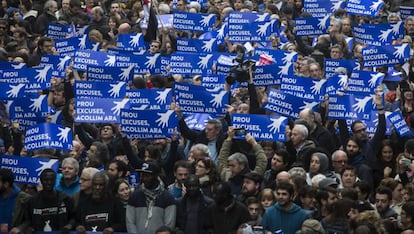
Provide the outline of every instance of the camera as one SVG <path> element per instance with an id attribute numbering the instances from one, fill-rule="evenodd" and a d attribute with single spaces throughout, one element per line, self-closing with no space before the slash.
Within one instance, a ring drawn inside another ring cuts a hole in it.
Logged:
<path id="1" fill-rule="evenodd" d="M 228 75 L 226 78 L 226 82 L 231 85 L 235 83 L 237 81 L 241 83 L 249 80 L 249 74 L 248 70 L 251 69 L 254 71 L 256 67 L 256 62 L 253 60 L 245 60 L 245 50 L 243 46 L 239 45 L 236 48 L 237 55 L 233 60 L 233 62 L 239 63 L 238 64 L 231 67 Z"/>
<path id="2" fill-rule="evenodd" d="M 235 136 L 242 137 L 240 136 L 245 136 L 247 134 L 246 130 L 242 128 L 237 128 L 239 129 L 234 129 L 235 131 Z"/>

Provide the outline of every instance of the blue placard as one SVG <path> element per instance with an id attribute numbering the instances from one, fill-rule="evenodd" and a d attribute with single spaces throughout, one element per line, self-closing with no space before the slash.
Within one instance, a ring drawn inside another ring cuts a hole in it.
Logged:
<path id="1" fill-rule="evenodd" d="M 164 14 L 162 15 L 156 15 L 158 23 L 158 29 L 160 29 L 163 27 L 167 29 L 173 28 L 173 14 Z M 140 23 L 141 29 L 147 29 L 148 25 L 147 22 L 142 20 Z"/>
<path id="2" fill-rule="evenodd" d="M 94 123 L 120 123 L 120 115 L 121 109 L 125 108 L 129 108 L 129 99 L 125 98 L 123 99 L 86 99 L 76 100 L 76 115 L 75 122 Z"/>
<path id="3" fill-rule="evenodd" d="M 195 52 L 193 53 L 202 52 L 208 53 L 213 52 L 217 52 L 217 40 L 216 38 L 212 38 L 207 40 L 195 39 L 177 38 L 177 51 L 182 52 Z"/>
<path id="4" fill-rule="evenodd" d="M 131 65 L 127 67 L 112 67 L 100 66 L 88 65 L 87 70 L 87 80 L 90 81 L 99 81 L 97 82 L 106 81 L 108 82 L 113 81 L 121 81 L 128 82 L 133 80 L 135 66 Z"/>
<path id="5" fill-rule="evenodd" d="M 172 94 L 171 89 L 140 89 L 128 90 L 125 95 L 129 98 L 130 108 L 142 110 L 146 109 L 149 110 L 166 110 L 170 107 L 172 100 Z"/>
<path id="6" fill-rule="evenodd" d="M 51 148 L 70 151 L 72 148 L 72 131 L 70 128 L 60 125 L 52 123 L 42 123 L 34 126 L 28 127 L 26 130 L 24 144 L 26 150 L 30 152 L 32 151 Z"/>
<path id="7" fill-rule="evenodd" d="M 373 46 L 369 46 L 362 49 L 363 62 L 363 66 L 366 67 L 389 66 L 388 65 L 404 64 L 409 58 L 410 54 L 410 48 L 408 44 L 401 44 L 399 45 L 395 45 Z"/>
<path id="8" fill-rule="evenodd" d="M 10 117 L 12 120 L 21 119 L 44 121 L 47 116 L 49 109 L 48 111 L 47 99 L 47 95 L 42 95 L 32 98 L 26 98 L 16 99 L 13 101 L 9 101 L 8 104 L 10 107 Z"/>
<path id="9" fill-rule="evenodd" d="M 305 11 L 311 13 L 313 17 L 322 18 L 335 12 L 336 10 L 344 8 L 344 4 L 345 2 L 341 0 L 328 0 L 330 1 L 324 0 L 304 0 L 303 5 Z"/>
<path id="10" fill-rule="evenodd" d="M 391 113 L 387 111 L 386 115 L 387 119 L 391 122 L 394 127 L 394 128 L 398 134 L 402 137 L 408 135 L 410 132 L 410 128 L 408 127 L 406 122 L 403 116 L 402 115 L 401 111 L 395 111 Z"/>
<path id="11" fill-rule="evenodd" d="M 192 85 L 181 83 L 174 83 L 174 88 L 175 102 L 180 106 L 182 111 L 184 114 L 199 113 L 208 113 L 218 115 L 226 113 L 226 106 L 228 103 L 228 95 L 227 91 L 223 90 L 219 90 L 215 92 L 209 92 L 205 87 Z"/>
<path id="12" fill-rule="evenodd" d="M 121 53 L 114 55 L 110 55 L 115 57 L 113 60 L 113 65 L 116 67 L 125 67 L 134 66 L 134 74 L 144 74 L 148 73 L 153 74 L 161 74 L 166 69 L 168 58 L 166 61 L 166 57 L 162 57 L 160 53 L 152 54 L 136 54 Z"/>
<path id="13" fill-rule="evenodd" d="M 330 15 L 328 15 L 323 18 L 318 18 L 314 17 L 310 18 L 296 18 L 295 21 L 295 27 L 296 31 L 295 32 L 295 36 L 316 36 L 329 33 L 327 31 L 330 23 L 329 19 Z"/>
<path id="14" fill-rule="evenodd" d="M 88 81 L 76 80 L 74 86 L 75 98 L 124 98 L 126 95 L 126 82 L 100 82 Z"/>
<path id="15" fill-rule="evenodd" d="M 223 89 L 225 88 L 225 81 L 226 75 L 218 75 L 210 74 L 212 75 L 207 75 L 202 77 L 202 86 L 206 87 L 206 89 L 214 89 L 218 88 Z"/>
<path id="16" fill-rule="evenodd" d="M 414 15 L 414 7 L 400 6 L 399 12 L 402 20 L 404 21 L 407 17 Z"/>
<path id="17" fill-rule="evenodd" d="M 13 84 L 4 82 L 0 82 L 0 99 L 6 100 L 10 99 L 23 98 L 25 95 L 25 84 Z"/>
<path id="18" fill-rule="evenodd" d="M 370 0 L 348 0 L 345 7 L 348 14 L 352 14 L 359 15 L 375 17 L 378 16 L 379 12 L 384 4 L 384 0 L 378 0 L 374 1 Z"/>
<path id="19" fill-rule="evenodd" d="M 232 11 L 230 12 L 229 12 L 225 20 L 227 23 L 232 24 L 250 24 L 256 22 L 263 22 L 270 21 L 270 17 L 269 13 L 249 12 L 244 12 Z"/>
<path id="20" fill-rule="evenodd" d="M 73 68 L 77 70 L 87 71 L 87 65 L 103 66 L 114 67 L 116 62 L 116 55 L 111 55 L 107 53 L 103 52 L 90 51 L 82 50 L 77 50 L 75 53 L 74 62 L 74 66 Z"/>
<path id="21" fill-rule="evenodd" d="M 4 155 L 0 156 L 1 160 L 0 168 L 6 168 L 10 169 L 13 173 L 14 177 L 14 182 L 18 184 L 25 184 L 38 185 L 40 182 L 40 175 L 43 170 L 47 168 L 51 169 L 57 172 L 59 167 L 59 161 L 55 159 L 35 158 L 29 157 L 13 156 L 9 156 Z"/>
<path id="22" fill-rule="evenodd" d="M 256 67 L 253 78 L 254 85 L 259 87 L 262 86 L 271 86 L 276 85 L 281 83 L 280 75 L 278 73 L 280 72 L 279 67 L 277 64 L 269 64 L 271 65 L 257 66 Z"/>
<path id="23" fill-rule="evenodd" d="M 288 120 L 286 117 L 280 116 L 256 115 L 246 114 L 232 114 L 231 119 L 231 125 L 237 128 L 241 128 L 246 130 L 246 132 L 253 136 L 257 140 L 275 141 L 284 142 L 286 141 L 286 137 L 285 130 Z"/>
<path id="24" fill-rule="evenodd" d="M 136 33 L 134 34 L 121 34 L 117 36 L 117 47 L 122 50 L 132 51 L 136 51 L 145 50 L 144 39 L 144 37 L 142 33 Z"/>
<path id="25" fill-rule="evenodd" d="M 40 66 L 51 66 L 52 68 L 52 76 L 58 78 L 66 78 L 66 68 L 70 65 L 71 61 L 72 61 L 70 56 L 61 56 L 48 54 L 44 54 L 43 56 L 42 54 Z"/>
<path id="26" fill-rule="evenodd" d="M 354 70 L 351 75 L 350 79 L 348 79 L 347 86 L 347 92 L 354 92 L 370 94 L 375 93 L 375 90 L 377 86 L 381 85 L 383 79 L 385 75 L 385 74 L 377 72 L 364 71 L 360 70 Z"/>
<path id="27" fill-rule="evenodd" d="M 404 31 L 403 22 L 401 21 L 394 24 L 367 24 L 355 25 L 353 28 L 354 36 L 354 40 L 362 44 L 372 45 L 377 46 L 388 45 L 392 44 L 393 40 L 401 39 L 404 35 Z"/>
<path id="28" fill-rule="evenodd" d="M 173 17 L 173 21 L 174 29 L 177 30 L 184 30 L 189 31 L 202 32 L 211 31 L 216 21 L 216 15 L 214 14 L 202 14 L 198 13 L 182 12 L 175 12 Z"/>
<path id="29" fill-rule="evenodd" d="M 254 53 L 255 56 L 252 58 L 258 61 L 259 61 L 260 55 L 264 55 L 275 63 L 279 65 L 283 65 L 287 63 L 293 63 L 297 61 L 298 53 L 296 52 L 291 52 L 283 50 L 277 50 L 265 48 L 255 48 Z"/>
<path id="30" fill-rule="evenodd" d="M 305 77 L 297 76 L 281 77 L 281 91 L 284 91 L 284 93 L 293 95 L 297 97 L 318 101 L 324 101 L 325 89 L 327 79 L 316 79 Z"/>
<path id="31" fill-rule="evenodd" d="M 67 56 L 72 57 L 75 55 L 75 51 L 79 48 L 79 38 L 77 37 L 70 37 L 72 38 L 58 39 L 54 40 L 55 47 L 60 56 Z"/>
<path id="32" fill-rule="evenodd" d="M 174 110 L 159 111 L 157 110 L 131 110 L 123 109 L 120 114 L 121 118 L 120 122 L 122 127 L 122 132 L 126 134 L 130 139 L 157 139 L 162 138 L 171 137 L 178 125 L 178 120 L 175 114 Z"/>
<path id="33" fill-rule="evenodd" d="M 198 113 L 193 113 L 195 114 L 190 114 L 185 116 L 184 120 L 189 128 L 194 130 L 203 131 L 205 128 L 207 124 L 208 120 L 213 119 L 213 117 L 212 116 L 208 114 Z"/>
<path id="34" fill-rule="evenodd" d="M 363 95 L 351 94 L 349 95 L 337 96 L 333 96 L 329 97 L 328 112 L 328 117 L 334 119 L 362 119 L 369 120 L 371 117 L 371 113 L 373 109 L 374 111 L 373 95 Z"/>
<path id="35" fill-rule="evenodd" d="M 227 23 L 223 23 L 219 29 L 218 27 L 218 29 L 206 32 L 199 36 L 199 39 L 206 40 L 213 39 L 211 38 L 215 38 L 217 39 L 217 43 L 220 44 L 224 42 L 225 35 L 227 35 L 228 31 L 228 27 Z"/>
<path id="36" fill-rule="evenodd" d="M 336 74 L 331 77 L 328 80 L 325 87 L 325 94 L 328 95 L 336 95 L 338 91 L 339 92 L 344 92 L 346 87 L 347 86 L 349 77 L 348 78 L 347 74 Z"/>
<path id="37" fill-rule="evenodd" d="M 172 74 L 193 75 L 212 74 L 213 72 L 212 68 L 215 60 L 216 60 L 214 54 L 192 53 L 186 53 L 178 52 L 171 55 L 170 60 L 170 73 Z"/>
<path id="38" fill-rule="evenodd" d="M 26 64 L 24 63 L 8 62 L 4 61 L 0 61 L 0 77 L 2 77 L 2 75 L 3 71 L 8 70 L 17 70 L 22 69 L 26 67 Z"/>
<path id="39" fill-rule="evenodd" d="M 359 68 L 359 64 L 357 60 L 334 59 L 332 59 L 326 58 L 325 61 L 324 66 L 324 70 L 325 76 L 327 79 L 335 75 L 336 72 L 338 68 L 345 68 L 347 71 L 347 73 L 351 73 L 353 70 L 357 70 Z"/>
<path id="40" fill-rule="evenodd" d="M 274 34 L 278 35 L 279 30 L 278 27 L 278 23 L 276 19 L 271 21 L 263 22 L 253 22 L 249 24 L 245 24 L 243 23 L 239 24 L 233 23 L 229 23 L 228 28 L 228 40 L 232 42 L 259 42 L 269 40 L 270 36 Z"/>
<path id="41" fill-rule="evenodd" d="M 319 102 L 305 99 L 297 97 L 293 95 L 287 94 L 282 91 L 274 89 L 269 89 L 267 102 L 264 104 L 263 108 L 268 111 L 279 114 L 283 116 L 289 117 L 297 119 L 300 111 L 306 108 L 310 108 L 311 109 L 316 110 L 317 106 L 318 106 Z"/>
<path id="42" fill-rule="evenodd" d="M 49 23 L 47 28 L 46 35 L 48 37 L 54 39 L 62 39 L 67 37 L 70 32 L 70 26 L 66 25 L 55 24 L 51 24 Z"/>

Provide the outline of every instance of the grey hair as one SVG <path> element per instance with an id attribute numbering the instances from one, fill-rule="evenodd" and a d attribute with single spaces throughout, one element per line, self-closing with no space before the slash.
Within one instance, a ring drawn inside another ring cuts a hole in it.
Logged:
<path id="1" fill-rule="evenodd" d="M 308 138 L 309 134 L 308 128 L 305 125 L 301 124 L 295 124 L 294 128 L 295 127 L 298 127 L 298 129 L 300 133 L 304 138 Z"/>
<path id="2" fill-rule="evenodd" d="M 82 173 L 86 173 L 89 177 L 89 179 L 92 179 L 97 172 L 98 174 L 99 170 L 97 168 L 91 167 L 87 167 L 83 169 L 82 172 Z"/>
<path id="3" fill-rule="evenodd" d="M 102 17 L 104 15 L 104 11 L 102 7 L 98 6 L 96 6 L 92 8 L 92 12 L 93 11 L 99 12 Z"/>
<path id="4" fill-rule="evenodd" d="M 343 153 L 347 156 L 346 152 L 342 150 L 337 150 L 333 152 L 331 158 L 333 162 L 336 158 L 338 154 L 339 153 Z"/>
<path id="5" fill-rule="evenodd" d="M 62 164 L 62 166 L 67 163 L 69 163 L 73 165 L 77 174 L 79 171 L 79 162 L 75 159 L 71 157 L 69 157 L 64 159 L 63 160 L 61 166 Z"/>
<path id="6" fill-rule="evenodd" d="M 205 155 L 209 157 L 211 156 L 208 146 L 204 144 L 200 143 L 198 144 L 196 144 L 191 147 L 190 152 L 196 151 L 200 151 L 204 153 L 205 154 L 207 154 Z"/>
<path id="7" fill-rule="evenodd" d="M 210 124 L 214 124 L 214 126 L 217 130 L 218 129 L 222 130 L 222 124 L 220 120 L 218 119 L 211 119 L 206 123 Z"/>
<path id="8" fill-rule="evenodd" d="M 247 157 L 243 153 L 237 152 L 233 154 L 228 157 L 228 161 L 233 160 L 237 161 L 240 164 L 242 164 L 246 166 L 247 168 L 248 164 L 248 160 Z"/>
<path id="9" fill-rule="evenodd" d="M 57 2 L 54 0 L 48 0 L 44 5 L 44 11 L 47 12 L 54 2 L 55 3 L 56 3 L 57 6 Z"/>
<path id="10" fill-rule="evenodd" d="M 109 178 L 108 174 L 104 171 L 100 171 L 96 173 L 95 173 L 93 177 L 92 176 L 92 181 L 96 180 L 98 178 L 103 178 L 105 182 L 106 186 L 107 186 L 109 182 Z"/>
<path id="11" fill-rule="evenodd" d="M 304 168 L 300 167 L 294 167 L 290 169 L 289 169 L 288 173 L 291 178 L 297 176 L 301 177 L 306 178 L 306 172 Z"/>

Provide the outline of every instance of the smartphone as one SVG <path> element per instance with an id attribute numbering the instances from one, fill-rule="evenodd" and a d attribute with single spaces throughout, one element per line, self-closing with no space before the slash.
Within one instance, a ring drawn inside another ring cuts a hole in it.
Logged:
<path id="1" fill-rule="evenodd" d="M 242 136 L 245 136 L 247 132 L 246 131 L 244 128 L 238 128 L 233 130 L 235 130 L 235 136 L 240 136 L 238 137 Z"/>

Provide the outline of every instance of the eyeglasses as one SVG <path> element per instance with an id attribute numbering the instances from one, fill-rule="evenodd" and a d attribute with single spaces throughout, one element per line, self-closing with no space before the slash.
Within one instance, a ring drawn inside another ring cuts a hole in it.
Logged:
<path id="1" fill-rule="evenodd" d="M 92 179 L 84 178 L 81 177 L 79 180 L 80 182 L 84 182 L 89 181 Z"/>

